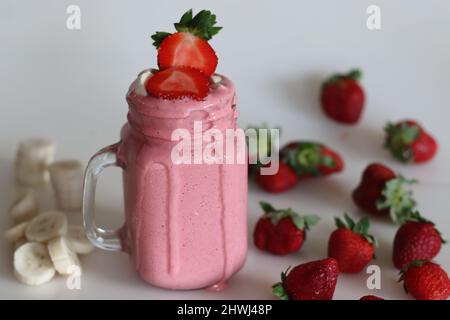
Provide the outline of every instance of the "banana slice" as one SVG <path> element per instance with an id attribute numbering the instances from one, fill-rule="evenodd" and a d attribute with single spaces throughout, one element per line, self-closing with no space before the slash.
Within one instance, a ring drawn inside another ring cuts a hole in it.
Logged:
<path id="1" fill-rule="evenodd" d="M 46 242 L 56 237 L 66 235 L 68 226 L 67 219 L 64 213 L 56 211 L 49 211 L 39 215 L 32 219 L 26 229 L 25 234 L 27 239 L 31 241 Z"/>
<path id="2" fill-rule="evenodd" d="M 52 240 L 48 243 L 48 251 L 54 266 L 57 272 L 63 275 L 68 275 L 73 273 L 77 271 L 81 271 L 81 265 L 76 253 L 72 249 L 69 243 L 65 237 L 59 237 Z"/>
<path id="3" fill-rule="evenodd" d="M 64 211 L 80 211 L 82 206 L 83 183 L 84 177 L 84 167 L 83 163 L 77 160 L 64 160 L 58 161 L 50 165 L 49 170 L 52 184 L 56 194 L 56 198 L 60 209 Z"/>
<path id="4" fill-rule="evenodd" d="M 49 179 L 49 175 L 47 169 L 48 165 L 54 160 L 55 145 L 53 141 L 49 139 L 37 138 L 32 138 L 19 144 L 18 150 L 16 155 L 15 168 L 16 178 L 19 183 L 25 185 L 38 185 L 47 182 Z"/>
<path id="5" fill-rule="evenodd" d="M 19 196 L 10 208 L 9 212 L 16 222 L 21 222 L 32 218 L 37 215 L 39 210 L 38 203 L 33 191 L 29 190 Z"/>
<path id="6" fill-rule="evenodd" d="M 4 235 L 7 240 L 12 244 L 16 244 L 20 242 L 25 239 L 25 232 L 29 222 L 26 221 L 19 224 L 13 227 L 6 231 Z"/>
<path id="7" fill-rule="evenodd" d="M 55 274 L 55 269 L 49 255 L 47 247 L 42 244 L 34 242 L 28 242 L 17 248 L 14 253 L 14 273 L 17 279 L 21 282 L 28 285 L 35 286 L 41 285 L 51 280 Z"/>
<path id="8" fill-rule="evenodd" d="M 67 237 L 73 249 L 77 254 L 81 254 L 82 255 L 91 253 L 95 248 L 95 247 L 87 238 L 83 227 L 75 225 L 69 225 Z"/>

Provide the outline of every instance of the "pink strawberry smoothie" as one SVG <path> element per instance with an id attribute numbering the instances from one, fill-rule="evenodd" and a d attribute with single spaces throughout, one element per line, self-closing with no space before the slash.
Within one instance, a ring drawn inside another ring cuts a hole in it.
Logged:
<path id="1" fill-rule="evenodd" d="M 202 121 L 204 130 L 216 128 L 223 132 L 227 129 L 237 128 L 237 116 L 235 90 L 231 81 L 223 76 L 221 84 L 210 88 L 210 93 L 203 102 L 190 99 L 166 100 L 137 94 L 133 83 L 127 95 L 127 101 L 129 105 L 128 122 L 121 130 L 121 144 L 118 154 L 119 161 L 124 169 L 123 178 L 125 197 L 125 225 L 121 232 L 122 247 L 130 254 L 138 272 L 144 280 L 156 286 L 172 289 L 191 289 L 213 287 L 224 288 L 223 283 L 243 266 L 247 252 L 247 164 L 174 164 L 171 159 L 172 149 L 179 141 L 171 141 L 171 133 L 178 128 L 186 128 L 192 132 L 194 120 Z"/>

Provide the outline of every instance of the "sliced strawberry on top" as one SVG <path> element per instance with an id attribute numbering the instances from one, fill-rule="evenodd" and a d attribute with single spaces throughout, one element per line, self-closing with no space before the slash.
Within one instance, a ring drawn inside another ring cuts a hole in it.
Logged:
<path id="1" fill-rule="evenodd" d="M 175 66 L 187 66 L 195 68 L 203 72 L 208 76 L 213 74 L 216 69 L 218 63 L 218 59 L 214 51 L 207 41 L 196 36 L 188 32 L 177 32 L 167 37 L 161 44 L 158 50 L 158 64 L 161 70 Z"/>
<path id="2" fill-rule="evenodd" d="M 165 32 L 156 32 L 152 37 L 154 44 L 158 49 L 158 64 L 160 69 L 164 69 L 176 66 L 186 66 L 195 68 L 203 72 L 210 77 L 215 71 L 218 63 L 218 59 L 214 51 L 207 41 L 208 41 L 223 28 L 215 26 L 216 22 L 216 16 L 207 10 L 203 10 L 193 16 L 192 8 L 184 14 L 179 22 L 174 24 L 177 33 L 172 34 Z"/>
<path id="3" fill-rule="evenodd" d="M 151 77 L 146 83 L 146 89 L 150 96 L 151 95 L 159 98 L 170 99 L 180 99 L 185 97 L 189 97 L 196 100 L 201 100 L 207 96 L 209 91 L 209 78 L 204 74 L 198 70 L 190 67 L 174 67 L 158 72 Z"/>

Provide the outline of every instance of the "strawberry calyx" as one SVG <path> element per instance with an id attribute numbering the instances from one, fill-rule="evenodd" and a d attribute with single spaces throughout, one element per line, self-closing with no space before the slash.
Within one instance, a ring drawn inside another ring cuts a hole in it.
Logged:
<path id="1" fill-rule="evenodd" d="M 348 229 L 359 235 L 363 236 L 368 242 L 376 247 L 378 246 L 378 241 L 373 235 L 369 234 L 370 221 L 367 217 L 361 218 L 357 223 L 346 213 L 344 213 L 344 222 L 340 217 L 335 217 L 335 221 L 336 225 L 339 229 Z"/>
<path id="2" fill-rule="evenodd" d="M 215 26 L 216 22 L 216 15 L 212 14 L 210 10 L 203 10 L 199 12 L 194 16 L 193 15 L 192 9 L 190 9 L 182 16 L 179 22 L 174 24 L 175 28 L 178 32 L 188 32 L 205 40 L 209 40 L 220 31 L 222 27 Z"/>
<path id="3" fill-rule="evenodd" d="M 302 216 L 295 212 L 291 208 L 283 209 L 275 209 L 271 204 L 264 202 L 260 202 L 260 205 L 264 212 L 264 217 L 270 219 L 273 225 L 277 225 L 279 221 L 285 218 L 290 218 L 294 225 L 300 230 L 309 230 L 310 226 L 312 226 L 318 223 L 320 219 L 317 215 L 306 215 Z"/>
<path id="4" fill-rule="evenodd" d="M 156 33 L 151 36 L 151 38 L 153 41 L 152 45 L 153 44 L 156 48 L 159 48 L 162 42 L 168 37 L 173 34 L 166 32 L 157 31 Z"/>
<path id="5" fill-rule="evenodd" d="M 411 179 L 407 179 L 400 175 L 397 176 L 397 177 L 386 182 L 381 194 L 381 198 L 377 200 L 376 205 L 377 209 L 380 210 L 389 209 L 390 216 L 393 222 L 399 224 L 403 224 L 411 215 L 417 203 L 413 197 L 413 191 L 405 189 L 405 185 L 409 185 L 417 183 L 417 180 Z"/>
<path id="6" fill-rule="evenodd" d="M 198 37 L 208 41 L 222 29 L 222 27 L 215 26 L 216 22 L 216 15 L 212 14 L 210 10 L 203 10 L 199 12 L 194 16 L 192 9 L 185 12 L 178 23 L 174 23 L 175 29 L 179 32 L 188 32 Z M 153 45 L 158 49 L 160 45 L 171 33 L 159 31 L 152 35 Z"/>
<path id="7" fill-rule="evenodd" d="M 421 132 L 421 128 L 417 124 L 406 121 L 403 121 L 397 124 L 394 124 L 390 122 L 386 125 L 384 129 L 386 133 L 386 138 L 384 146 L 387 149 L 392 153 L 393 157 L 400 161 L 404 163 L 411 163 L 414 159 L 414 153 L 411 146 L 419 137 Z"/>
<path id="8" fill-rule="evenodd" d="M 407 221 L 412 221 L 417 222 L 430 224 L 434 226 L 435 224 L 431 221 L 425 218 L 421 215 L 419 211 L 414 211 L 405 219 L 405 223 Z"/>
<path id="9" fill-rule="evenodd" d="M 448 242 L 442 236 L 441 232 L 438 230 L 437 230 L 435 226 L 436 226 L 435 223 L 430 220 L 427 219 L 422 216 L 419 211 L 413 211 L 412 213 L 405 218 L 405 222 L 411 221 L 414 222 L 423 223 L 432 225 L 441 238 L 441 242 L 442 244 L 446 244 Z"/>
<path id="10" fill-rule="evenodd" d="M 284 283 L 287 278 L 287 275 L 291 267 L 289 266 L 285 271 L 281 273 L 281 282 L 276 283 L 272 286 L 272 290 L 273 294 L 283 300 L 289 300 L 289 297 L 284 287 Z"/>
<path id="11" fill-rule="evenodd" d="M 362 71 L 359 69 L 353 69 L 348 72 L 349 73 L 344 74 L 338 73 L 334 74 L 330 77 L 323 83 L 323 87 L 334 84 L 338 84 L 341 80 L 350 79 L 350 80 L 359 81 L 362 77 Z"/>
<path id="12" fill-rule="evenodd" d="M 321 176 L 322 174 L 319 169 L 319 166 L 324 166 L 328 168 L 336 168 L 336 162 L 333 158 L 327 155 L 325 157 L 322 152 L 322 145 L 318 143 L 310 142 L 301 142 L 295 147 L 297 148 L 288 149 L 285 154 L 284 157 L 285 162 L 293 168 L 296 173 L 300 176 L 307 174 L 310 174 L 314 176 Z"/>

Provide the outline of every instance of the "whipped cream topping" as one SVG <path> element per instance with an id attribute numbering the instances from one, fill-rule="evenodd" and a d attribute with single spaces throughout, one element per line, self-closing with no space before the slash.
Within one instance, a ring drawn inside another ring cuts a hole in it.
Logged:
<path id="1" fill-rule="evenodd" d="M 142 96 L 146 96 L 148 95 L 146 90 L 145 85 L 148 79 L 153 75 L 154 71 L 153 69 L 146 69 L 139 73 L 134 83 L 134 87 L 135 93 Z"/>
<path id="2" fill-rule="evenodd" d="M 222 82 L 222 78 L 221 76 L 217 74 L 213 74 L 210 78 L 210 82 L 213 86 L 217 86 Z"/>

